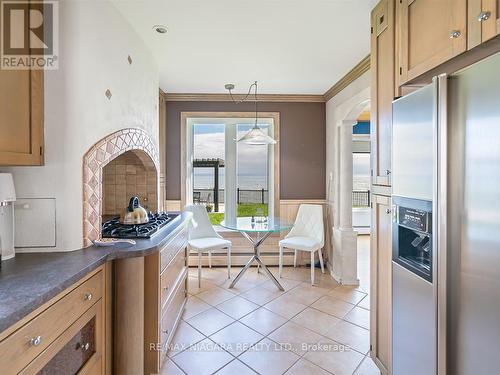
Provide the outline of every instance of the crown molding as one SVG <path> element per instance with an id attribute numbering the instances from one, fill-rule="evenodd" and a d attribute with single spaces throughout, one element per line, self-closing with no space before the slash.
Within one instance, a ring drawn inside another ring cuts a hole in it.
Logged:
<path id="1" fill-rule="evenodd" d="M 323 95 L 325 102 L 328 101 L 336 95 L 354 81 L 370 69 L 370 54 L 362 60 L 352 69 L 334 85 Z"/>
<path id="2" fill-rule="evenodd" d="M 258 94 L 258 102 L 326 102 L 332 98 L 354 81 L 370 69 L 370 55 L 368 55 L 362 60 L 323 95 L 281 94 Z M 231 96 L 227 94 L 201 93 L 166 93 L 160 89 L 160 94 L 166 101 L 189 102 L 228 102 L 232 101 Z M 241 94 L 233 94 L 234 100 L 241 100 L 247 95 Z M 250 97 L 246 100 L 250 102 L 254 99 Z"/>
<path id="3" fill-rule="evenodd" d="M 166 101 L 198 102 L 208 101 L 219 102 L 230 102 L 232 100 L 229 94 L 188 93 L 166 93 L 165 95 Z M 259 94 L 257 101 L 260 102 L 325 102 L 324 96 L 322 95 L 281 94 Z M 246 96 L 242 94 L 233 94 L 234 100 L 240 100 Z M 255 100 L 250 97 L 246 100 L 251 102 Z"/>

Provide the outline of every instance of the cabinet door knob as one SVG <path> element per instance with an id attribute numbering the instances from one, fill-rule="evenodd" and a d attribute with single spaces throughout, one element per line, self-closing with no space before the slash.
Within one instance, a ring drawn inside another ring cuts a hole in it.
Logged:
<path id="1" fill-rule="evenodd" d="M 386 175 L 390 175 L 391 173 L 391 171 L 390 170 L 386 170 Z"/>
<path id="2" fill-rule="evenodd" d="M 92 293 L 86 293 L 84 296 L 84 300 L 89 301 L 91 300 L 93 296 L 92 297 Z"/>
<path id="3" fill-rule="evenodd" d="M 388 208 L 385 210 L 386 214 L 390 214 L 391 213 L 391 209 L 389 208 Z"/>
<path id="4" fill-rule="evenodd" d="M 169 332 L 169 330 L 167 329 L 161 331 L 165 334 L 168 334 Z"/>
<path id="5" fill-rule="evenodd" d="M 477 20 L 480 22 L 481 22 L 485 21 L 489 19 L 491 15 L 491 12 L 489 11 L 482 11 L 478 16 Z"/>
<path id="6" fill-rule="evenodd" d="M 30 345 L 35 346 L 39 346 L 41 344 L 42 340 L 41 336 L 36 336 L 38 337 L 32 338 L 30 340 Z"/>
<path id="7" fill-rule="evenodd" d="M 458 30 L 454 30 L 450 32 L 450 39 L 455 39 L 461 36 L 461 32 Z"/>

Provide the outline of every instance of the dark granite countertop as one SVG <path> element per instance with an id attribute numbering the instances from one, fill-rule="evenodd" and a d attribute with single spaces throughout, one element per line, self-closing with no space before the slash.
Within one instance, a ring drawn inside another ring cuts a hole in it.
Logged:
<path id="1" fill-rule="evenodd" d="M 111 247 L 99 247 L 93 246 L 83 249 L 68 252 L 36 253 L 24 253 L 16 254 L 15 258 L 1 262 L 0 274 L 0 333 L 73 284 L 90 272 L 106 262 L 115 259 L 146 256 L 154 253 L 159 250 L 176 230 L 190 218 L 190 213 L 183 213 L 155 234 L 152 238 L 136 240 L 136 245 L 132 246 L 119 245 Z"/>

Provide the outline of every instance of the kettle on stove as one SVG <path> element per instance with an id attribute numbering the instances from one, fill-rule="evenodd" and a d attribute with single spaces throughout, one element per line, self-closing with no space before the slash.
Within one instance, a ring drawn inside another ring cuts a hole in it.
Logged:
<path id="1" fill-rule="evenodd" d="M 144 224 L 149 222 L 149 217 L 147 211 L 140 205 L 138 197 L 132 197 L 129 202 L 128 206 L 120 217 L 120 223 L 125 224 Z"/>

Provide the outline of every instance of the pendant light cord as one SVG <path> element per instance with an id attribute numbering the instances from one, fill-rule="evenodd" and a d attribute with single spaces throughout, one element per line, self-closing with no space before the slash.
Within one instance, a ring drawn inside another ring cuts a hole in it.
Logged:
<path id="1" fill-rule="evenodd" d="M 256 81 L 252 84 L 251 84 L 247 93 L 241 100 L 237 100 L 233 97 L 232 90 L 233 89 L 228 89 L 231 99 L 234 103 L 239 104 L 244 102 L 248 99 L 251 94 L 252 88 L 254 88 L 254 92 L 255 112 L 255 123 L 254 128 L 258 128 L 258 123 L 257 125 L 258 119 L 258 100 L 257 96 L 258 86 L 258 82 Z"/>

